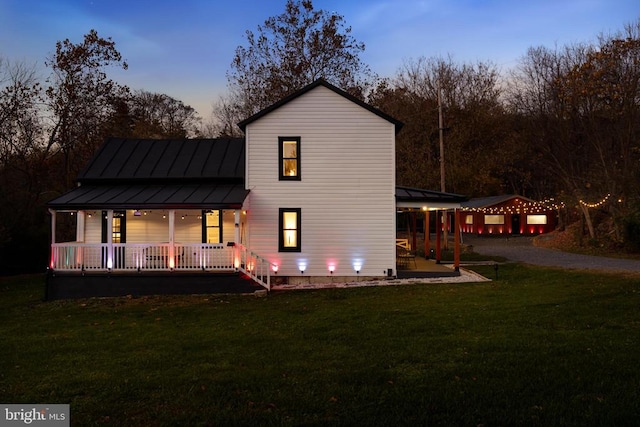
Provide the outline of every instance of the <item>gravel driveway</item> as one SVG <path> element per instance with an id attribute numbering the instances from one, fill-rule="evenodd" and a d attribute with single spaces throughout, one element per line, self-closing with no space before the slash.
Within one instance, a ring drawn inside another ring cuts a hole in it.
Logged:
<path id="1" fill-rule="evenodd" d="M 472 245 L 475 252 L 485 255 L 501 256 L 511 261 L 538 265 L 560 267 L 570 269 L 588 269 L 633 272 L 640 273 L 640 260 L 635 260 L 611 258 L 568 253 L 552 249 L 533 247 L 533 238 L 524 236 L 496 237 L 482 237 L 464 234 L 463 239 L 464 243 Z"/>

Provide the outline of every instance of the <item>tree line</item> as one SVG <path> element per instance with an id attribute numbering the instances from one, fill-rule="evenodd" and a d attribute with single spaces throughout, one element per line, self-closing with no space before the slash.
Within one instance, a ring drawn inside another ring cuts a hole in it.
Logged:
<path id="1" fill-rule="evenodd" d="M 256 31 L 246 31 L 246 44 L 237 48 L 227 74 L 228 90 L 215 103 L 211 119 L 204 122 L 191 107 L 167 95 L 131 89 L 108 78 L 109 69 L 128 67 L 110 38 L 101 37 L 92 29 L 79 44 L 66 40 L 57 42 L 55 53 L 45 61 L 50 74 L 46 80 L 38 79 L 34 66 L 0 59 L 0 255 L 5 263 L 4 273 L 32 270 L 46 264 L 49 239 L 47 201 L 71 188 L 78 173 L 106 137 L 167 138 L 238 136 L 237 122 L 322 77 L 405 123 L 396 140 L 397 184 L 440 190 L 440 132 L 444 138 L 446 191 L 476 197 L 515 193 L 538 200 L 553 197 L 566 205 L 566 220 L 581 220 L 586 238 L 594 243 L 605 240 L 640 251 L 640 21 L 626 26 L 616 34 L 598 36 L 597 42 L 554 47 L 531 47 L 513 69 L 502 72 L 493 62 L 459 63 L 451 57 L 419 57 L 406 60 L 392 77 L 377 76 L 360 58 L 366 46 L 354 38 L 342 15 L 314 8 L 311 0 L 288 0 L 283 14 L 268 18 Z M 439 125 L 439 109 L 445 121 Z"/>
<path id="2" fill-rule="evenodd" d="M 117 49 L 113 40 L 99 36 L 95 30 L 90 30 L 79 44 L 67 39 L 56 43 L 55 53 L 44 61 L 50 72 L 46 80 L 38 79 L 35 67 L 24 63 L 12 63 L 0 57 L 0 256 L 3 274 L 42 269 L 48 257 L 49 231 L 48 225 L 50 221 L 46 209 L 47 202 L 73 187 L 76 177 L 106 137 L 169 138 L 183 138 L 194 134 L 199 125 L 199 119 L 193 108 L 167 95 L 131 89 L 110 79 L 106 73 L 113 67 L 128 68 Z"/>
<path id="3" fill-rule="evenodd" d="M 476 197 L 504 194 L 518 194 L 537 200 L 555 199 L 567 207 L 562 213 L 562 224 L 575 220 L 582 224 L 578 237 L 595 244 L 609 243 L 640 251 L 640 138 L 640 19 L 613 34 L 599 35 L 596 41 L 556 47 L 530 47 L 514 68 L 503 72 L 492 62 L 460 63 L 449 57 L 420 57 L 406 60 L 392 77 L 377 77 L 359 57 L 366 47 L 351 36 L 351 29 L 340 14 L 314 9 L 311 0 L 288 0 L 283 14 L 268 19 L 255 31 L 246 31 L 246 46 L 238 46 L 228 74 L 228 93 L 219 100 L 214 111 L 219 133 L 238 135 L 235 123 L 320 77 L 324 78 L 400 120 L 406 124 L 396 139 L 396 181 L 401 185 L 433 189 L 442 189 L 440 165 L 444 158 L 445 191 Z M 444 140 L 444 151 L 440 151 L 441 133 Z M 445 121 L 440 124 L 441 111 Z"/>

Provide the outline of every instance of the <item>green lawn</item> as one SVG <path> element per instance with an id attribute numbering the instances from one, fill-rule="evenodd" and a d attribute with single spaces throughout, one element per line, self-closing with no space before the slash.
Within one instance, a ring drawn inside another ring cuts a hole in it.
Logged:
<path id="1" fill-rule="evenodd" d="M 264 298 L 241 296 L 214 296 L 123 298 L 43 302 L 43 277 L 37 276 L 0 280 L 0 403 L 71 403 L 72 425 L 412 425 L 500 426 L 529 425 L 640 425 L 640 278 L 571 272 L 509 264 L 500 267 L 498 281 L 473 284 L 434 284 L 274 293 Z M 492 266 L 476 269 L 495 280 Z"/>

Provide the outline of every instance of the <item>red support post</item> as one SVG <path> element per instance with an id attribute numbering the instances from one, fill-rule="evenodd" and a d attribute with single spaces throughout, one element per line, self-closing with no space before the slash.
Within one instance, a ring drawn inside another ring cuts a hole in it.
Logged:
<path id="1" fill-rule="evenodd" d="M 436 259 L 436 263 L 440 263 L 441 261 L 441 240 L 442 228 L 441 213 L 439 210 L 436 214 L 436 249 L 435 253 Z"/>
<path id="2" fill-rule="evenodd" d="M 414 251 L 417 249 L 417 214 L 414 210 L 411 213 L 412 241 L 411 250 Z"/>
<path id="3" fill-rule="evenodd" d="M 425 213 L 424 235 L 424 239 L 425 259 L 429 259 L 430 257 L 430 232 L 429 228 L 430 218 L 430 214 L 428 210 Z"/>
<path id="4" fill-rule="evenodd" d="M 455 271 L 459 271 L 460 265 L 460 253 L 461 247 L 460 249 L 461 240 L 460 235 L 461 231 L 460 220 L 461 217 L 459 209 L 455 209 L 454 232 L 454 267 Z"/>

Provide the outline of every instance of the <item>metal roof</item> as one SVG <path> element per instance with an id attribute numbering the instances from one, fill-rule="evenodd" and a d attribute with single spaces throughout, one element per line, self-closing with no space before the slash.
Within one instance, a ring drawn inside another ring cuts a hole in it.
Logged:
<path id="1" fill-rule="evenodd" d="M 128 209 L 177 208 L 202 209 L 241 208 L 249 191 L 244 188 L 245 146 L 243 138 L 199 139 L 171 139 L 161 140 L 109 138 L 103 145 L 79 176 L 77 187 L 49 202 L 49 207 L 56 209 Z"/>
<path id="2" fill-rule="evenodd" d="M 245 146 L 243 138 L 209 139 L 171 139 L 161 140 L 109 138 L 77 178 L 80 183 L 117 181 L 146 180 L 157 182 L 161 180 L 191 180 L 226 179 L 242 181 L 244 177 L 245 159 Z"/>
<path id="3" fill-rule="evenodd" d="M 247 125 L 277 109 L 289 102 L 301 96 L 319 86 L 322 86 L 351 101 L 365 109 L 394 124 L 396 133 L 400 131 L 403 126 L 403 123 L 348 93 L 324 80 L 326 79 L 320 78 L 312 83 L 286 97 L 237 124 L 239 128 L 244 132 Z"/>
<path id="4" fill-rule="evenodd" d="M 175 208 L 188 209 L 240 209 L 249 191 L 244 188 L 244 184 L 187 183 L 181 184 L 175 184 L 124 184 L 108 185 L 92 184 L 82 185 L 49 202 L 49 206 L 54 209 L 161 209 L 171 209 Z"/>
<path id="5" fill-rule="evenodd" d="M 396 186 L 396 207 L 401 208 L 417 208 L 444 209 L 459 208 L 462 202 L 468 200 L 466 196 L 458 194 L 435 191 L 401 186 Z"/>
<path id="6" fill-rule="evenodd" d="M 458 194 L 435 191 L 401 186 L 396 186 L 396 200 L 399 201 L 434 202 L 445 202 L 460 203 L 469 199 L 466 196 Z"/>

